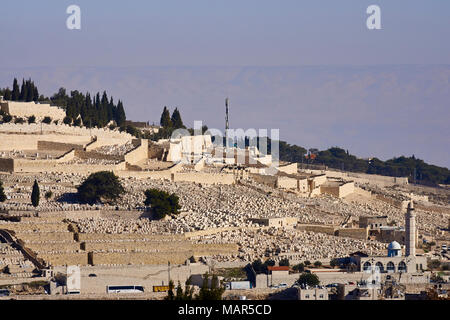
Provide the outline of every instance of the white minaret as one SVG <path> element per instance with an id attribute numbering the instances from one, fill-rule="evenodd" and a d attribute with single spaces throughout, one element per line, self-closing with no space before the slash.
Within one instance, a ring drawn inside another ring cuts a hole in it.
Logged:
<path id="1" fill-rule="evenodd" d="M 406 236 L 405 234 L 406 250 L 406 256 L 415 256 L 416 244 L 415 242 L 416 238 L 416 222 L 415 217 L 416 217 L 414 212 L 413 201 L 411 200 L 408 204 L 407 210 L 405 218 L 405 230 Z"/>

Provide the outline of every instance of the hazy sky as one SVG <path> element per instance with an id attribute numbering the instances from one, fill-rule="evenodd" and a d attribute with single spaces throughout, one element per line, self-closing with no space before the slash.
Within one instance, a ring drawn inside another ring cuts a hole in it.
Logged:
<path id="1" fill-rule="evenodd" d="M 187 125 L 192 127 L 192 121 L 202 119 L 210 126 L 223 127 L 223 99 L 230 95 L 232 106 L 231 125 L 240 127 L 280 128 L 281 139 L 307 147 L 342 146 L 358 156 L 377 156 L 384 159 L 402 155 L 415 155 L 433 163 L 450 167 L 450 40 L 450 1 L 446 0 L 338 0 L 278 0 L 232 0 L 98 1 L 2 0 L 0 26 L 0 87 L 11 86 L 13 77 L 32 77 L 43 93 L 49 95 L 61 87 L 93 91 L 106 90 L 117 99 L 123 99 L 129 119 L 158 121 L 162 106 L 179 107 Z M 382 30 L 367 30 L 366 25 L 366 8 L 372 4 L 380 5 Z M 67 30 L 66 25 L 66 8 L 72 4 L 81 6 L 81 30 Z"/>
<path id="2" fill-rule="evenodd" d="M 5 66 L 78 66 L 194 65 L 273 66 L 285 65 L 384 64 L 450 64 L 450 1 L 446 0 L 305 0 L 188 0 L 131 0 L 127 1 L 45 0 L 34 1 L 14 0 L 1 0 L 0 38 L 2 43 L 0 65 Z M 382 30 L 367 30 L 366 25 L 366 9 L 371 3 L 381 6 Z M 66 9 L 72 3 L 81 7 L 81 30 L 68 30 L 65 23 L 68 16 Z"/>

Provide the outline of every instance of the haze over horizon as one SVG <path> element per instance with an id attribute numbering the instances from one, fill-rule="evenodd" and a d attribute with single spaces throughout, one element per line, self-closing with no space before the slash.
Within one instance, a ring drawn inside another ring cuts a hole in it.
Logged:
<path id="1" fill-rule="evenodd" d="M 59 87 L 65 87 L 69 95 L 71 90 L 88 91 L 92 93 L 105 90 L 116 99 L 121 99 L 124 103 L 128 119 L 136 121 L 149 121 L 158 125 L 163 106 L 168 106 L 171 111 L 178 106 L 186 126 L 193 127 L 194 120 L 202 120 L 207 126 L 224 130 L 224 98 L 230 97 L 230 123 L 232 128 L 280 129 L 280 136 L 282 140 L 308 148 L 326 149 L 332 146 L 339 146 L 360 157 L 374 156 L 384 160 L 403 155 L 408 156 L 414 155 L 432 164 L 450 167 L 448 116 L 442 116 L 450 99 L 448 85 L 450 77 L 450 65 L 444 66 L 300 67 L 192 67 L 74 68 L 0 68 L 0 87 L 11 86 L 13 77 L 32 78 L 43 94 L 48 96 L 56 92 Z"/>
<path id="2" fill-rule="evenodd" d="M 286 0 L 280 3 L 266 0 L 231 1 L 135 1 L 127 3 L 98 1 L 41 1 L 7 0 L 2 3 L 2 10 L 9 13 L 0 19 L 0 37 L 4 44 L 0 53 L 0 87 L 12 86 L 13 78 L 32 78 L 43 94 L 51 95 L 61 88 L 93 92 L 105 90 L 116 99 L 123 100 L 128 118 L 132 120 L 158 122 L 163 106 L 179 107 L 186 125 L 193 126 L 193 120 L 204 120 L 209 127 L 224 128 L 224 98 L 230 97 L 231 126 L 241 128 L 279 128 L 282 140 L 305 147 L 327 148 L 339 146 L 360 157 L 376 156 L 384 160 L 401 155 L 415 156 L 433 164 L 450 168 L 450 110 L 450 42 L 444 40 L 450 38 L 450 2 L 439 0 L 425 2 L 417 0 L 376 1 L 381 8 L 382 30 L 367 30 L 366 25 L 366 8 L 374 2 L 366 0 L 324 1 L 302 1 Z M 81 7 L 81 30 L 68 30 L 65 23 L 68 16 L 65 9 L 73 3 Z"/>

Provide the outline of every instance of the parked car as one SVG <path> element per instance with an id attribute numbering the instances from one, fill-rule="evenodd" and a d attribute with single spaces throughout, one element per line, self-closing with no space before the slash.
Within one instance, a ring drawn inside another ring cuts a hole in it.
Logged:
<path id="1" fill-rule="evenodd" d="M 0 289 L 0 297 L 3 296 L 8 296 L 10 295 L 10 291 L 6 289 Z"/>
<path id="2" fill-rule="evenodd" d="M 282 283 L 278 285 L 278 288 L 286 288 L 289 286 L 285 283 Z"/>
<path id="3" fill-rule="evenodd" d="M 336 283 L 332 283 L 325 286 L 328 288 L 338 287 L 339 285 Z"/>
<path id="4" fill-rule="evenodd" d="M 97 277 L 97 275 L 95 274 L 89 274 L 88 277 Z"/>

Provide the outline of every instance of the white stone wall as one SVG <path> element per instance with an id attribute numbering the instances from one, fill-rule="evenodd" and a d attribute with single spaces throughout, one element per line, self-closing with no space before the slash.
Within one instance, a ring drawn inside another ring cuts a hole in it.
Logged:
<path id="1" fill-rule="evenodd" d="M 65 111 L 61 108 L 47 104 L 37 104 L 34 102 L 24 102 L 6 101 L 1 103 L 0 104 L 2 110 L 8 113 L 13 116 L 22 117 L 29 117 L 33 115 L 38 119 L 42 119 L 47 116 L 51 117 L 52 120 L 63 120 L 66 115 Z"/>

